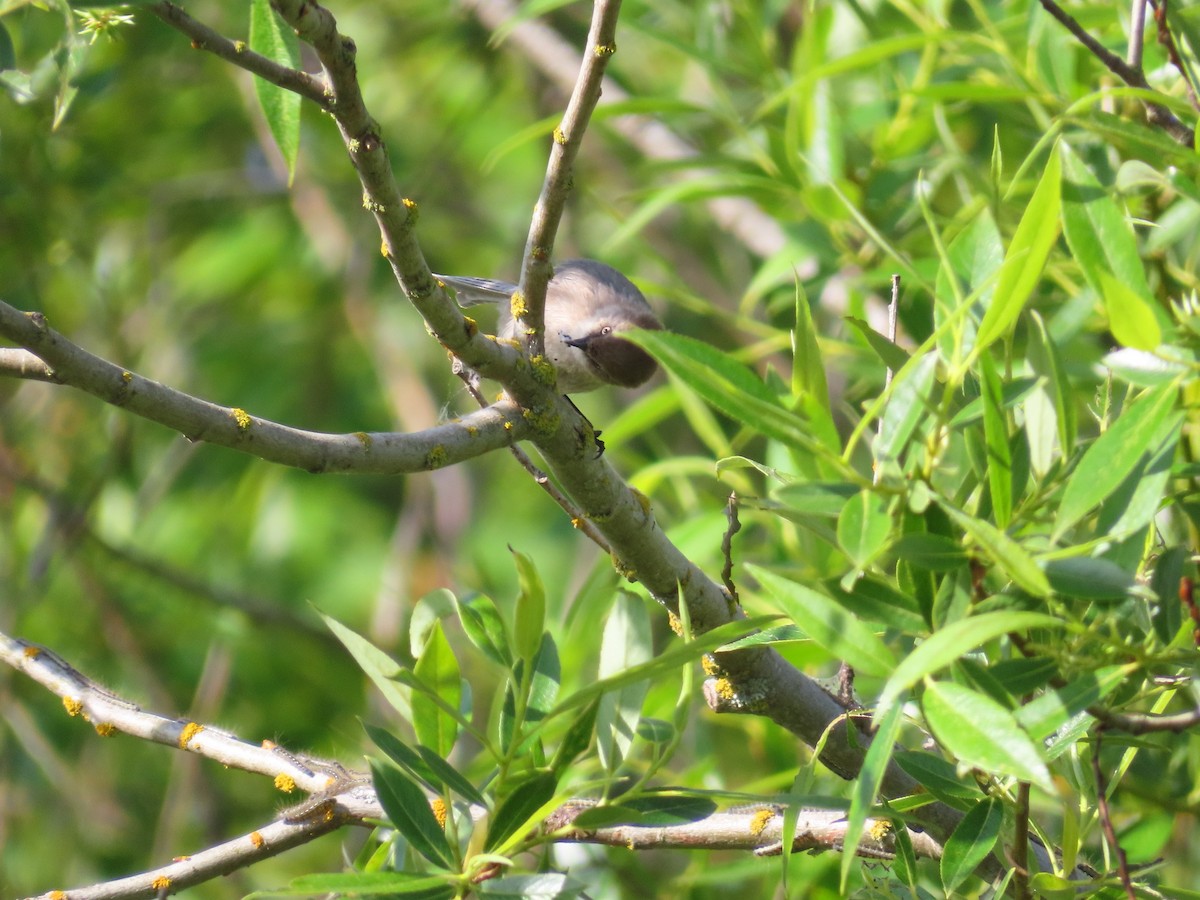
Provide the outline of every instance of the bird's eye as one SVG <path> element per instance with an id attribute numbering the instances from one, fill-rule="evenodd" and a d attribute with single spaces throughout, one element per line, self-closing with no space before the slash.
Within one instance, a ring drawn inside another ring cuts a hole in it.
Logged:
<path id="1" fill-rule="evenodd" d="M 609 335 L 612 331 L 612 326 L 604 326 L 601 330 L 601 335 Z"/>

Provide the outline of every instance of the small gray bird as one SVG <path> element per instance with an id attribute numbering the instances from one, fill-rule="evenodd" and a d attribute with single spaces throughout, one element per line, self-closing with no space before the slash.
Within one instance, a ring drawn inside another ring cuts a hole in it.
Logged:
<path id="1" fill-rule="evenodd" d="M 638 288 L 616 269 L 592 259 L 571 259 L 558 264 L 547 288 L 545 311 L 545 353 L 556 367 L 558 389 L 564 393 L 591 391 L 607 383 L 632 389 L 648 380 L 657 368 L 654 359 L 639 347 L 620 337 L 620 333 L 634 328 L 659 330 L 663 327 Z M 459 302 L 465 306 L 492 302 L 500 307 L 498 338 L 517 338 L 517 324 L 511 313 L 509 299 L 519 286 L 506 282 L 481 278 L 438 275 L 441 280 L 455 289 Z"/>

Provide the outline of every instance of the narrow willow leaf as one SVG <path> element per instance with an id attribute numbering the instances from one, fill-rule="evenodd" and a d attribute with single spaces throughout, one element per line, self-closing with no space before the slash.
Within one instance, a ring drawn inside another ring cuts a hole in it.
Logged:
<path id="1" fill-rule="evenodd" d="M 989 772 L 1016 777 L 1053 793 L 1053 782 L 1038 747 L 1021 728 L 1010 711 L 986 695 L 955 683 L 930 681 L 927 685 L 921 702 L 927 723 L 941 745 L 962 762 Z"/>
<path id="2" fill-rule="evenodd" d="M 632 667 L 617 675 L 583 685 L 568 696 L 553 711 L 554 717 L 570 709 L 585 705 L 605 693 L 647 679 L 654 679 L 662 675 L 674 672 L 681 666 L 698 660 L 703 656 L 764 626 L 778 622 L 780 615 L 762 615 L 729 622 L 707 632 L 691 641 L 684 643 L 677 642 L 648 662 Z"/>
<path id="3" fill-rule="evenodd" d="M 987 522 L 968 515 L 942 501 L 941 506 L 947 513 L 972 539 L 1012 580 L 1019 587 L 1037 597 L 1046 597 L 1050 592 L 1050 586 L 1045 575 L 1030 555 L 1003 532 Z"/>
<path id="4" fill-rule="evenodd" d="M 868 489 L 859 492 L 857 496 L 850 499 L 842 509 L 838 519 L 837 530 L 838 543 L 856 570 L 863 570 L 881 553 L 887 544 L 892 530 L 892 520 L 888 510 L 887 496 Z"/>
<path id="5" fill-rule="evenodd" d="M 599 699 L 591 703 L 577 714 L 560 743 L 555 753 L 551 767 L 555 774 L 560 777 L 566 768 L 581 754 L 589 748 L 595 728 L 599 707 Z"/>
<path id="6" fill-rule="evenodd" d="M 903 719 L 903 704 L 897 703 L 883 715 L 865 756 L 859 773 L 854 782 L 847 820 L 846 837 L 841 860 L 841 891 L 847 897 L 848 877 L 858 864 L 856 850 L 862 838 L 863 826 L 874 804 L 891 759 Z"/>
<path id="7" fill-rule="evenodd" d="M 941 878 L 947 894 L 951 894 L 968 878 L 991 851 L 1000 834 L 1003 818 L 1003 805 L 996 798 L 985 798 L 974 806 L 960 822 L 946 842 L 940 865 Z"/>
<path id="8" fill-rule="evenodd" d="M 1124 212 L 1114 198 L 1111 190 L 1103 186 L 1068 144 L 1060 143 L 1064 175 L 1062 186 L 1062 216 L 1064 233 L 1074 258 L 1094 291 L 1104 298 L 1113 334 L 1124 346 L 1147 350 L 1154 349 L 1161 341 L 1161 331 L 1152 309 L 1153 298 L 1138 251 L 1136 238 Z"/>
<path id="9" fill-rule="evenodd" d="M 402 672 L 401 666 L 384 652 L 350 629 L 328 616 L 320 614 L 325 623 L 351 654 L 359 666 L 385 698 L 407 722 L 412 720 L 411 689 L 395 680 Z"/>
<path id="10" fill-rule="evenodd" d="M 982 350 L 1009 331 L 1028 301 L 1039 279 L 1046 260 L 1058 236 L 1059 228 L 1061 161 L 1059 153 L 1051 152 L 1041 179 L 1018 225 L 1005 256 L 992 300 L 980 324 L 975 347 Z"/>
<path id="11" fill-rule="evenodd" d="M 1110 666 L 1085 673 L 1064 686 L 1047 691 L 1016 711 L 1016 720 L 1034 740 L 1045 740 L 1081 711 L 1102 700 L 1115 689 L 1120 686 L 1131 673 L 1131 666 Z"/>
<path id="12" fill-rule="evenodd" d="M 1137 293 L 1105 271 L 1100 271 L 1098 275 L 1109 320 L 1109 328 L 1118 341 L 1126 347 L 1148 351 L 1157 348 L 1162 340 L 1162 332 L 1151 304 Z"/>
<path id="13" fill-rule="evenodd" d="M 1077 432 L 1077 414 L 1073 394 L 1056 344 L 1051 338 L 1043 318 L 1035 311 L 1031 315 L 1034 326 L 1028 352 L 1028 361 L 1034 372 L 1046 380 L 1055 411 L 1061 452 L 1068 456 L 1074 449 Z"/>
<path id="14" fill-rule="evenodd" d="M 532 559 L 525 554 L 511 549 L 517 567 L 519 584 L 519 593 L 516 604 L 514 631 L 514 643 L 517 656 L 524 661 L 532 660 L 541 645 L 545 622 L 546 595 L 541 578 Z"/>
<path id="15" fill-rule="evenodd" d="M 923 569 L 938 572 L 950 572 L 962 566 L 967 560 L 967 555 L 959 543 L 943 535 L 924 532 L 912 532 L 902 536 L 889 547 L 889 555 Z"/>
<path id="16" fill-rule="evenodd" d="M 487 803 L 474 785 L 456 770 L 445 760 L 426 747 L 411 748 L 397 737 L 384 729 L 364 722 L 363 726 L 374 743 L 391 759 L 412 776 L 436 793 L 444 793 L 447 788 L 470 802 L 483 806 Z"/>
<path id="17" fill-rule="evenodd" d="M 439 621 L 434 624 L 421 655 L 414 665 L 413 674 L 433 694 L 455 709 L 459 708 L 462 695 L 460 669 Z M 412 695 L 413 726 L 418 742 L 432 748 L 441 758 L 451 754 L 459 729 L 458 722 L 426 693 L 419 690 Z"/>
<path id="18" fill-rule="evenodd" d="M 492 600 L 488 596 L 480 595 L 467 600 L 461 600 L 456 597 L 455 602 L 463 629 L 468 638 L 474 646 L 495 662 L 507 668 L 512 666 L 513 655 L 504 621 Z"/>
<path id="19" fill-rule="evenodd" d="M 803 419 L 781 406 L 768 387 L 750 370 L 727 354 L 701 341 L 667 332 L 638 331 L 630 333 L 627 338 L 645 348 L 671 373 L 718 411 L 750 428 L 791 447 L 808 449 L 826 454 L 824 445 L 813 435 L 809 426 Z"/>
<path id="20" fill-rule="evenodd" d="M 985 351 L 979 357 L 984 415 L 984 428 L 988 467 L 987 472 L 995 524 L 1001 529 L 1007 528 L 1011 518 L 1013 502 L 1013 462 L 1009 449 L 1009 436 L 1002 395 L 1002 383 L 990 353 Z"/>
<path id="21" fill-rule="evenodd" d="M 952 762 L 939 755 L 924 751 L 902 751 L 895 754 L 895 761 L 901 769 L 937 798 L 952 805 L 960 805 L 959 801 L 976 801 L 981 798 L 981 788 L 976 782 L 959 775 L 957 768 Z"/>
<path id="22" fill-rule="evenodd" d="M 1151 585 L 1158 602 L 1153 614 L 1153 624 L 1160 641 L 1165 645 L 1171 643 L 1181 627 L 1183 604 L 1179 593 L 1187 586 L 1184 580 L 1185 568 L 1189 555 L 1188 548 L 1181 546 L 1173 546 L 1164 551 L 1159 557 L 1151 578 Z"/>
<path id="23" fill-rule="evenodd" d="M 604 628 L 600 653 L 599 678 L 607 678 L 652 659 L 651 626 L 646 607 L 640 598 L 623 591 L 617 597 Z M 641 681 L 604 695 L 601 699 L 596 723 L 597 745 L 601 762 L 609 772 L 615 772 L 620 767 L 632 744 L 640 717 L 643 702 L 649 687 L 648 681 Z"/>
<path id="24" fill-rule="evenodd" d="M 899 663 L 881 693 L 875 715 L 888 708 L 899 696 L 925 677 L 934 674 L 983 644 L 1001 635 L 1036 628 L 1059 628 L 1063 624 L 1058 618 L 1042 613 L 1005 611 L 986 613 L 959 620 L 935 632 Z"/>
<path id="25" fill-rule="evenodd" d="M 1102 558 L 1075 557 L 1048 561 L 1045 566 L 1045 573 L 1053 590 L 1062 595 L 1086 600 L 1114 602 L 1125 599 L 1136 582 L 1134 576 L 1112 561 Z"/>
<path id="26" fill-rule="evenodd" d="M 909 360 L 910 356 L 905 350 L 877 331 L 867 322 L 858 318 L 847 316 L 845 320 L 855 327 L 863 336 L 871 348 L 883 363 L 885 367 L 895 372 L 899 371 Z"/>
<path id="27" fill-rule="evenodd" d="M 580 896 L 587 886 L 563 873 L 547 872 L 537 874 L 513 875 L 485 881 L 477 888 L 480 897 L 496 900 L 569 900 Z"/>
<path id="28" fill-rule="evenodd" d="M 390 766 L 371 760 L 371 769 L 377 796 L 388 818 L 414 849 L 431 862 L 444 868 L 450 868 L 452 864 L 447 839 L 432 810 L 427 796 L 406 774 Z"/>
<path id="29" fill-rule="evenodd" d="M 831 598 L 809 587 L 786 579 L 760 567 L 748 563 L 747 568 L 754 578 L 766 587 L 782 609 L 817 643 L 837 659 L 844 660 L 862 674 L 886 677 L 897 663 L 894 654 L 869 627 Z"/>
<path id="30" fill-rule="evenodd" d="M 955 314 L 968 297 L 978 294 L 971 303 L 981 312 L 988 307 L 995 290 L 996 274 L 1003 262 L 1004 249 L 1000 234 L 990 210 L 985 207 L 949 244 L 946 251 L 952 271 L 947 271 L 944 265 L 940 267 L 935 284 L 934 323 L 938 327 Z M 954 369 L 960 365 L 963 355 L 974 347 L 977 317 L 961 316 L 957 325 L 939 338 L 938 343 L 942 356 Z"/>
<path id="31" fill-rule="evenodd" d="M 1089 446 L 1069 479 L 1060 504 L 1052 538 L 1057 540 L 1120 485 L 1149 450 L 1156 433 L 1175 404 L 1177 391 L 1172 384 L 1146 392 L 1126 407 L 1106 431 Z"/>
<path id="32" fill-rule="evenodd" d="M 288 168 L 288 185 L 292 185 L 299 151 L 301 112 L 301 96 L 255 75 L 254 83 L 257 96 L 270 130 Z M 300 65 L 299 40 L 294 30 L 286 25 L 271 7 L 269 0 L 252 0 L 249 33 L 249 45 L 252 50 L 289 69 L 298 69 Z"/>
<path id="33" fill-rule="evenodd" d="M 309 897 L 324 895 L 406 897 L 417 896 L 424 900 L 450 900 L 454 895 L 454 888 L 447 883 L 447 876 L 436 876 L 412 874 L 403 872 L 341 872 L 337 873 L 316 873 L 300 876 L 290 881 L 287 889 L 272 889 L 247 894 L 245 899 L 290 896 Z"/>
<path id="34" fill-rule="evenodd" d="M 796 284 L 796 326 L 792 336 L 793 365 L 792 372 L 792 390 L 794 397 L 805 393 L 813 398 L 827 414 L 830 410 L 830 404 L 825 369 L 807 296 L 798 278 Z"/>
<path id="35" fill-rule="evenodd" d="M 919 359 L 911 369 L 899 373 L 893 382 L 892 395 L 889 399 L 880 422 L 879 434 L 874 443 L 874 456 L 878 463 L 897 460 L 906 448 L 918 424 L 929 418 L 930 403 L 929 399 L 934 383 L 938 361 L 938 353 L 931 352 Z"/>
<path id="36" fill-rule="evenodd" d="M 535 824 L 531 819 L 554 797 L 557 786 L 557 779 L 553 772 L 539 772 L 512 786 L 507 795 L 495 811 L 489 827 L 485 848 L 490 852 L 505 852 L 505 842 Z"/>

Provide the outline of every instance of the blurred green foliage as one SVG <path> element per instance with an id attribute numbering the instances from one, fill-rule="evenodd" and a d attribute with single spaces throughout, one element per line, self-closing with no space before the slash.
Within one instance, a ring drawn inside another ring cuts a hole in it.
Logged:
<path id="1" fill-rule="evenodd" d="M 661 161 L 634 147 L 603 113 L 586 140 L 557 254 L 600 256 L 636 278 L 674 332 L 651 345 L 670 374 L 636 395 L 590 394 L 579 405 L 604 432 L 613 464 L 652 500 L 660 523 L 694 562 L 717 574 L 728 491 L 744 497 L 735 571 L 749 612 L 788 612 L 802 628 L 777 649 L 814 676 L 836 673 L 839 615 L 870 632 L 857 690 L 866 705 L 925 692 L 921 714 L 947 752 L 983 770 L 1011 825 L 1011 775 L 1055 787 L 1034 793 L 1034 820 L 1048 840 L 1111 870 L 1095 818 L 1088 721 L 1044 711 L 1025 698 L 1088 682 L 1116 709 L 1194 708 L 1193 687 L 1154 680 L 1194 674 L 1195 647 L 1176 595 L 1195 548 L 1196 283 L 1200 194 L 1196 156 L 1142 123 L 1141 106 L 1039 8 L 1006 0 L 939 3 L 626 2 L 612 74 L 638 108 L 695 146 L 695 162 Z M 195 444 L 74 391 L 0 380 L 0 626 L 53 648 L 80 669 L 142 705 L 355 764 L 369 748 L 358 717 L 446 749 L 452 727 L 426 706 L 407 727 L 320 622 L 320 609 L 408 664 L 435 642 L 412 676 L 444 683 L 460 670 L 478 727 L 492 737 L 530 721 L 533 672 L 552 682 L 559 702 L 596 681 L 605 629 L 648 620 L 655 653 L 679 646 L 661 611 L 614 598 L 617 575 L 504 455 L 402 479 L 309 475 Z M 94 353 L 187 392 L 288 424 L 325 431 L 416 430 L 470 407 L 446 360 L 392 281 L 333 123 L 305 108 L 293 187 L 263 119 L 250 77 L 205 54 L 143 10 L 111 36 L 64 38 L 64 7 L 8 0 L 0 11 L 14 66 L 0 73 L 0 292 Z M 438 2 L 353 3 L 330 7 L 358 47 L 359 74 L 403 191 L 421 205 L 420 242 L 435 271 L 514 276 L 562 94 L 533 61 L 462 8 Z M 5 674 L 0 742 L 0 893 L 19 896 L 132 873 L 254 827 L 285 803 L 261 780 L 124 738 L 101 741 L 31 682 Z M 642 737 L 553 766 L 561 792 L 594 787 L 612 772 L 692 788 L 776 796 L 810 771 L 810 752 L 765 719 L 712 716 L 679 663 L 644 683 Z M 1163 884 L 1195 883 L 1196 744 L 1190 736 L 1106 734 L 1100 762 L 1114 784 L 1114 822 L 1133 863 L 1166 857 Z M 555 851 L 592 896 L 769 895 L 781 885 L 780 861 L 729 853 L 632 853 L 581 846 Z M 905 895 L 895 869 L 825 855 L 786 862 L 791 896 L 837 897 Z M 187 894 L 226 898 L 337 867 L 364 839 L 343 833 Z M 912 879 L 928 895 L 964 882 L 974 850 L 995 837 L 996 805 L 968 783 L 973 833 L 959 835 L 952 864 L 919 863 Z M 525 655 L 493 659 L 434 590 L 491 597 Z M 707 200 L 731 196 L 753 201 L 780 230 L 766 257 L 717 224 Z M 1123 48 L 1125 9 L 1100 2 L 1073 11 L 1108 47 Z M 188 12 L 234 38 L 247 36 L 246 6 L 198 2 Z M 477 788 L 496 767 L 479 742 L 460 737 L 450 760 Z M 584 6 L 549 4 L 545 20 L 576 49 L 587 32 Z M 879 342 L 892 273 L 902 275 L 899 348 Z M 1145 62 L 1155 84 L 1182 97 L 1178 76 L 1150 39 Z M 1029 633 L 1030 663 L 1002 635 L 1039 613 L 1062 623 Z M 993 715 L 994 732 L 971 739 L 961 710 L 971 703 Z M 540 782 L 510 758 L 496 797 Z M 852 796 L 846 784 L 817 766 L 808 793 Z M 1195 10 L 1174 11 L 1185 58 L 1194 60 Z M 546 726 L 545 765 L 567 737 L 574 713 Z M 544 587 L 544 611 L 533 617 L 532 568 Z M 1008 756 L 988 752 L 996 736 L 1013 739 Z M 741 563 L 763 566 L 760 591 Z"/>

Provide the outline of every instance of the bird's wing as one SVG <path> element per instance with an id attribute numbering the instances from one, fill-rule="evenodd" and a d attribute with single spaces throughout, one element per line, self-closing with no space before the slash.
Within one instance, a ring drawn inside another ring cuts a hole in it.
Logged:
<path id="1" fill-rule="evenodd" d="M 508 300 L 517 289 L 517 285 L 504 281 L 474 277 L 434 275 L 455 290 L 459 304 L 463 306 L 471 306 L 486 303 L 496 303 Z"/>

